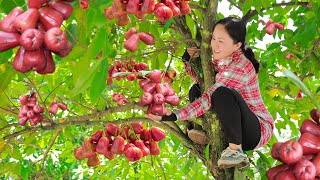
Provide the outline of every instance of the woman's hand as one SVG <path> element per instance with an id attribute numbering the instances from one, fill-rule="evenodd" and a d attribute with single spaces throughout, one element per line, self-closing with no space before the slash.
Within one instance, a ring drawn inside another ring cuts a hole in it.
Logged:
<path id="1" fill-rule="evenodd" d="M 162 116 L 160 116 L 152 114 L 145 114 L 144 117 L 147 118 L 157 121 L 161 121 L 162 120 Z M 167 114 L 165 115 L 170 115 L 173 113 L 169 110 L 167 110 Z"/>
<path id="2" fill-rule="evenodd" d="M 192 58 L 196 58 L 200 56 L 200 49 L 197 47 L 189 47 L 191 48 L 187 48 L 187 51 L 190 57 Z"/>
<path id="3" fill-rule="evenodd" d="M 144 118 L 145 116 L 145 118 L 149 118 L 156 121 L 161 121 L 162 117 L 163 116 L 159 116 L 152 114 L 145 114 Z"/>

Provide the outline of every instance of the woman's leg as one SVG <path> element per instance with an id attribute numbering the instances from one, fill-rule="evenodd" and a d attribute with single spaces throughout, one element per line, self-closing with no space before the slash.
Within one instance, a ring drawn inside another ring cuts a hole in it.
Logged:
<path id="1" fill-rule="evenodd" d="M 189 95 L 188 93 L 190 103 L 194 102 L 194 101 L 200 97 L 201 97 L 201 90 L 199 84 L 194 84 L 189 90 Z M 186 122 L 187 122 L 186 126 L 188 130 L 189 129 L 190 130 L 194 128 L 194 124 L 191 122 L 187 120 Z"/>
<path id="2" fill-rule="evenodd" d="M 242 97 L 236 90 L 226 87 L 218 87 L 212 95 L 212 106 L 213 110 L 217 115 L 219 119 L 222 126 L 224 132 L 224 136 L 228 143 L 230 143 L 238 145 L 242 145 L 242 150 L 250 150 L 254 149 L 259 142 L 261 135 L 260 125 L 258 120 L 254 113 L 251 111 Z"/>
<path id="3" fill-rule="evenodd" d="M 188 129 L 188 137 L 194 142 L 198 144 L 207 144 L 209 140 L 205 132 L 202 128 L 201 125 L 187 121 L 187 125 L 186 126 Z M 194 102 L 194 101 L 200 97 L 201 97 L 201 90 L 199 85 L 197 84 L 195 84 L 190 88 L 189 93 L 189 99 L 190 103 Z"/>

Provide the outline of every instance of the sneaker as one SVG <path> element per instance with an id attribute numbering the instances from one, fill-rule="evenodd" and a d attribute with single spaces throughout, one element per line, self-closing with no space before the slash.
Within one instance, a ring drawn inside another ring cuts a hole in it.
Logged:
<path id="1" fill-rule="evenodd" d="M 198 144 L 203 144 L 201 145 L 208 144 L 209 142 L 209 141 L 208 137 L 207 137 L 205 132 L 200 130 L 192 129 L 188 131 L 188 137 L 194 142 Z"/>
<path id="2" fill-rule="evenodd" d="M 244 163 L 248 164 L 248 158 L 246 154 L 241 150 L 233 150 L 228 147 L 223 151 L 219 160 L 218 161 L 218 167 L 223 168 L 230 168 L 236 166 L 237 164 Z"/>

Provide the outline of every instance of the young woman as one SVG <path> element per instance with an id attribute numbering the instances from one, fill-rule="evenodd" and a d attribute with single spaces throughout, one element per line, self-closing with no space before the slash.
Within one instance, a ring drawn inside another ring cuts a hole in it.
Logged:
<path id="1" fill-rule="evenodd" d="M 229 168 L 248 160 L 246 155 L 243 151 L 256 149 L 266 144 L 271 137 L 274 127 L 273 119 L 265 106 L 261 97 L 258 80 L 259 63 L 255 58 L 252 50 L 245 45 L 246 29 L 245 24 L 240 20 L 232 17 L 228 17 L 221 20 L 216 23 L 212 35 L 211 45 L 214 56 L 213 64 L 217 73 L 214 86 L 212 86 L 197 99 L 193 102 L 185 107 L 165 116 L 158 116 L 146 113 L 145 117 L 155 120 L 167 121 L 186 120 L 203 115 L 207 111 L 211 108 L 216 114 L 223 129 L 225 138 L 229 145 L 222 153 L 217 165 L 222 168 Z M 199 54 L 193 49 L 188 49 L 189 54 Z"/>

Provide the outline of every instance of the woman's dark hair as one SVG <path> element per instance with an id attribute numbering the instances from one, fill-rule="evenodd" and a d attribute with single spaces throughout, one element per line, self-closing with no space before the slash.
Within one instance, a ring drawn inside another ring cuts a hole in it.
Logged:
<path id="1" fill-rule="evenodd" d="M 233 40 L 234 42 L 235 43 L 242 42 L 241 49 L 246 57 L 250 60 L 254 67 L 257 74 L 259 72 L 259 68 L 260 66 L 259 62 L 255 59 L 254 54 L 251 48 L 245 44 L 246 32 L 246 27 L 245 23 L 241 20 L 237 18 L 233 17 L 228 17 L 218 21 L 215 25 L 220 24 L 224 25 L 224 26 L 226 30 Z"/>

